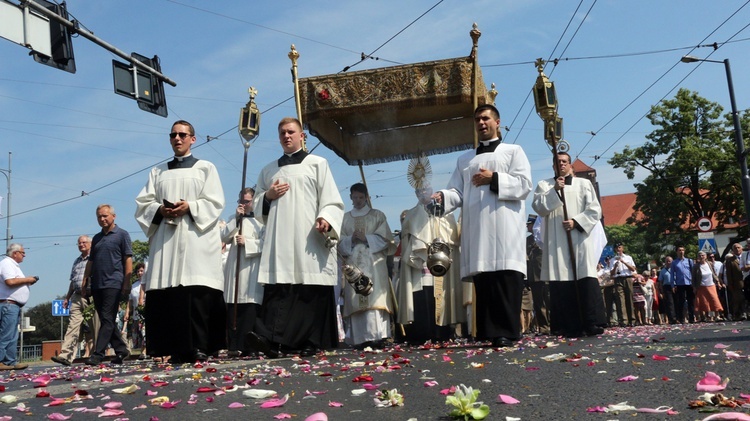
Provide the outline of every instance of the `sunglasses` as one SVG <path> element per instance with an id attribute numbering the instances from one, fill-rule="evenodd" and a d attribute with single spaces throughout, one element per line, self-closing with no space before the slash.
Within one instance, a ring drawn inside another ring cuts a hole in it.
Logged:
<path id="1" fill-rule="evenodd" d="M 193 136 L 191 134 L 183 132 L 173 132 L 169 134 L 170 139 L 174 139 L 178 136 L 182 139 L 184 139 L 189 136 Z"/>

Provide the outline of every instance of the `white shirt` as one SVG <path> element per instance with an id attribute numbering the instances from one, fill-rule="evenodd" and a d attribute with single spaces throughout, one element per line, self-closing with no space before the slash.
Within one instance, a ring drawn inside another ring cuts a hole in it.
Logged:
<path id="1" fill-rule="evenodd" d="M 8 286 L 5 282 L 6 279 L 23 278 L 26 276 L 21 271 L 19 263 L 10 257 L 7 257 L 0 262 L 0 299 L 8 299 L 13 300 L 22 305 L 28 301 L 30 293 L 28 284 L 12 287 Z"/>

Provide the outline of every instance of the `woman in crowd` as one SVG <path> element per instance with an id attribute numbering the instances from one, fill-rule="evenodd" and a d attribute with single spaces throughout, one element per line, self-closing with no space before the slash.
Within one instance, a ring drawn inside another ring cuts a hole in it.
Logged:
<path id="1" fill-rule="evenodd" d="M 646 297 L 644 287 L 646 282 L 643 276 L 636 273 L 633 279 L 633 301 L 635 321 L 636 325 L 642 325 L 646 324 Z"/>
<path id="2" fill-rule="evenodd" d="M 651 325 L 653 320 L 654 295 L 654 282 L 651 276 L 651 271 L 645 270 L 642 274 L 642 287 L 645 299 L 645 315 L 644 324 Z"/>
<path id="3" fill-rule="evenodd" d="M 714 270 L 713 265 L 707 262 L 706 253 L 701 250 L 698 255 L 692 270 L 692 284 L 695 295 L 695 307 L 696 317 L 700 317 L 701 321 L 714 322 L 714 314 L 723 311 L 723 307 L 718 297 L 716 286 L 718 284 L 720 289 L 724 287 Z"/>

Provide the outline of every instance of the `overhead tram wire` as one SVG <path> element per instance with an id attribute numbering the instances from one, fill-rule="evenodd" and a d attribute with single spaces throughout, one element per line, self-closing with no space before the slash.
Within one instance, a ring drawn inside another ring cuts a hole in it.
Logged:
<path id="1" fill-rule="evenodd" d="M 568 30 L 583 2 L 583 0 L 581 0 L 575 10 L 572 14 L 570 19 L 552 51 L 548 57 L 545 67 L 559 46 Z M 565 53 L 570 45 L 593 8 L 596 4 L 597 0 L 593 2 L 566 45 L 561 55 Z M 512 143 L 515 144 L 524 128 L 534 109 L 531 108 L 525 119 L 523 124 L 520 129 L 516 131 L 515 137 Z M 531 95 L 531 88 L 527 93 L 527 95 L 518 112 L 511 123 L 510 127 L 512 127 L 514 123 L 521 111 L 526 105 Z M 558 61 L 554 60 L 554 66 L 555 66 L 549 74 L 550 77 L 554 72 Z"/>
<path id="2" fill-rule="evenodd" d="M 680 62 L 678 61 L 666 71 L 635 98 L 594 133 L 599 133 L 642 96 L 677 66 Z M 715 43 L 706 45 L 702 44 L 745 7 L 750 3 L 750 0 L 748 0 L 701 40 L 701 42 L 687 53 L 688 54 L 701 46 L 707 46 L 715 48 L 709 55 L 709 57 L 719 48 L 719 44 Z M 592 165 L 603 155 L 611 149 L 627 134 L 649 113 L 646 113 L 639 118 L 600 155 L 597 156 L 592 163 Z M 663 101 L 675 89 L 702 64 L 700 63 L 696 66 L 661 98 L 659 102 Z M 720 45 L 725 45 L 740 33 L 750 26 L 750 23 L 738 31 L 724 42 Z M 580 155 L 593 138 L 592 136 L 581 151 L 576 155 L 576 159 Z"/>
<path id="3" fill-rule="evenodd" d="M 338 73 L 346 72 L 353 67 L 363 62 L 367 59 L 373 58 L 371 56 L 398 36 L 415 23 L 434 9 L 445 0 L 439 0 L 439 1 L 403 28 L 370 53 L 366 55 L 363 52 L 359 61 L 351 65 L 347 66 Z M 401 63 L 391 62 L 397 64 L 403 64 Z"/>

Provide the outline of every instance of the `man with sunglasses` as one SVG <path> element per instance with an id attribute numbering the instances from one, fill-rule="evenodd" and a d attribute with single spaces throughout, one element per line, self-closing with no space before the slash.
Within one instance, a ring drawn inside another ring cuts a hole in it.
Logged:
<path id="1" fill-rule="evenodd" d="M 149 269 L 145 275 L 146 295 L 145 317 L 148 322 L 147 343 L 149 354 L 156 356 L 171 356 L 173 362 L 184 363 L 206 360 L 209 355 L 225 347 L 225 333 L 226 311 L 223 294 L 224 280 L 221 264 L 221 241 L 218 221 L 224 206 L 224 194 L 218 173 L 213 163 L 195 158 L 190 150 L 196 140 L 194 128 L 188 121 L 180 120 L 173 124 L 169 138 L 175 156 L 173 160 L 153 168 L 145 186 L 136 198 L 136 219 L 149 240 Z"/>

